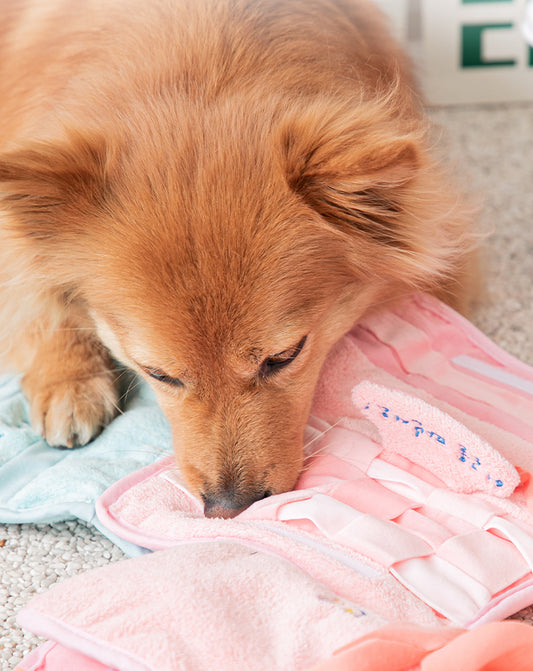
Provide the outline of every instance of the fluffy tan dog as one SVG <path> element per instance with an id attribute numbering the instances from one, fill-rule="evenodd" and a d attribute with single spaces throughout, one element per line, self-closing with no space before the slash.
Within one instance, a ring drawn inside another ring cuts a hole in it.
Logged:
<path id="1" fill-rule="evenodd" d="M 4 0 L 0 6 L 0 347 L 6 366 L 22 371 L 35 427 L 53 445 L 70 447 L 89 442 L 114 415 L 119 404 L 112 355 L 149 380 L 172 426 L 177 460 L 193 491 L 204 500 L 206 515 L 232 516 L 255 500 L 292 488 L 302 467 L 304 429 L 317 377 L 328 350 L 362 313 L 416 288 L 428 289 L 442 296 L 463 296 L 464 252 L 471 243 L 462 204 L 428 152 L 427 125 L 408 62 L 388 33 L 379 13 L 365 0 Z"/>

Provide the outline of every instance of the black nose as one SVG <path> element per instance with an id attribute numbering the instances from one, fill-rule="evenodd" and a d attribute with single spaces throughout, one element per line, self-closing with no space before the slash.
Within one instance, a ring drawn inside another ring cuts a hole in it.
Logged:
<path id="1" fill-rule="evenodd" d="M 228 519 L 236 516 L 247 508 L 256 501 L 270 496 L 271 492 L 267 490 L 250 492 L 236 492 L 232 490 L 218 493 L 208 494 L 202 494 L 202 498 L 204 502 L 204 515 L 209 518 L 219 518 Z"/>

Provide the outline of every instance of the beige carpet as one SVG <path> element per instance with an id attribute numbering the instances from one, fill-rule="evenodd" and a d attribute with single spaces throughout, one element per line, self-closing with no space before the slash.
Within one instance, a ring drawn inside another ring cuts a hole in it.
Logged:
<path id="1" fill-rule="evenodd" d="M 450 143 L 450 149 L 465 188 L 483 195 L 485 202 L 482 218 L 484 227 L 493 231 L 487 242 L 483 265 L 488 290 L 472 321 L 501 346 L 533 366 L 533 104 L 512 106 L 442 109 L 433 111 L 434 120 L 443 127 L 442 140 Z M 122 553 L 92 528 L 75 521 L 47 526 L 23 525 L 0 525 L 0 666 L 2 670 L 11 669 L 38 642 L 37 638 L 19 629 L 14 621 L 16 613 L 34 593 L 45 589 L 58 580 L 121 558 Z M 518 616 L 533 622 L 533 612 L 528 609 Z"/>

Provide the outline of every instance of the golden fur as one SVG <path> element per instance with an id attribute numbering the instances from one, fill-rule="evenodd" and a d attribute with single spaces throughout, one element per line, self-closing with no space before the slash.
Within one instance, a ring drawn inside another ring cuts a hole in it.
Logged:
<path id="1" fill-rule="evenodd" d="M 6 366 L 23 372 L 34 424 L 53 446 L 87 443 L 115 413 L 118 400 L 111 353 L 150 381 L 173 429 L 177 459 L 192 489 L 206 501 L 206 514 L 230 516 L 260 497 L 292 488 L 303 464 L 303 432 L 318 374 L 329 349 L 362 313 L 415 289 L 427 289 L 450 299 L 464 297 L 465 251 L 472 245 L 465 208 L 428 149 L 428 127 L 408 61 L 388 33 L 379 13 L 365 0 L 4 0 L 0 6 L 0 349 Z"/>

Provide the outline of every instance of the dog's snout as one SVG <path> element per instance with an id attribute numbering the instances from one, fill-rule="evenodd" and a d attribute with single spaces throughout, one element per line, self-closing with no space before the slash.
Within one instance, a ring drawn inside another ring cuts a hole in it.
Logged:
<path id="1" fill-rule="evenodd" d="M 262 491 L 255 491 L 247 493 L 238 493 L 234 491 L 226 491 L 208 495 L 202 493 L 202 498 L 204 502 L 204 515 L 209 518 L 220 518 L 229 519 L 236 516 L 250 506 L 254 502 L 270 496 L 271 492 L 267 490 Z"/>
<path id="2" fill-rule="evenodd" d="M 228 505 L 229 501 L 224 500 L 206 501 L 204 505 L 204 515 L 208 518 L 218 518 L 229 519 L 235 517 L 244 510 L 248 506 L 240 506 Z"/>

